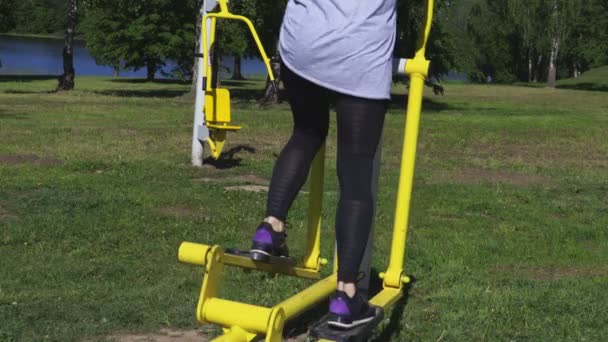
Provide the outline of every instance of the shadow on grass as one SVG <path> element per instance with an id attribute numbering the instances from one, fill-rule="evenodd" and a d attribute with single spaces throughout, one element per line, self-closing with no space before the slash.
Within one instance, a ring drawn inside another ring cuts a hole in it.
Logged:
<path id="1" fill-rule="evenodd" d="M 603 84 L 591 83 L 577 83 L 579 84 L 563 85 L 558 85 L 557 88 L 561 89 L 578 90 L 593 91 L 608 92 L 608 85 Z"/>
<path id="2" fill-rule="evenodd" d="M 23 114 L 12 113 L 8 113 L 0 109 L 0 120 L 5 119 L 23 120 L 27 118 L 27 115 Z"/>
<path id="3" fill-rule="evenodd" d="M 423 110 L 427 110 L 437 112 L 453 109 L 455 109 L 447 103 L 436 101 L 427 97 L 423 97 Z M 389 108 L 389 109 L 393 110 L 398 109 L 403 109 L 407 108 L 408 103 L 408 99 L 407 95 L 401 94 L 396 94 L 392 93 Z"/>
<path id="4" fill-rule="evenodd" d="M 9 94 L 18 94 L 16 95 L 25 94 L 52 94 L 57 93 L 57 92 L 53 90 L 51 91 L 33 91 L 19 90 L 10 89 L 3 91 L 0 93 Z"/>
<path id="5" fill-rule="evenodd" d="M 264 94 L 264 89 L 258 88 L 257 89 L 253 88 L 230 88 L 231 98 L 238 102 L 256 102 L 263 98 Z M 283 96 L 286 94 L 280 94 Z"/>
<path id="6" fill-rule="evenodd" d="M 252 154 L 256 154 L 256 149 L 248 145 L 238 145 L 221 154 L 219 159 L 216 160 L 210 157 L 206 158 L 203 163 L 210 166 L 220 170 L 229 169 L 241 166 L 242 158 L 235 157 L 236 153 L 245 152 Z"/>
<path id="7" fill-rule="evenodd" d="M 186 90 L 102 90 L 100 91 L 94 91 L 94 93 L 106 96 L 127 97 L 157 98 L 173 98 L 181 96 L 189 92 Z"/>
<path id="8" fill-rule="evenodd" d="M 221 86 L 223 87 L 240 88 L 252 86 L 257 86 L 261 84 L 262 83 L 254 81 L 246 80 L 222 80 L 221 82 Z"/>
<path id="9" fill-rule="evenodd" d="M 380 334 L 371 340 L 373 342 L 382 342 L 396 340 L 400 333 L 403 327 L 401 321 L 406 306 L 409 298 L 409 289 L 406 289 L 405 295 L 399 300 L 395 303 L 392 309 L 391 314 L 389 320 L 389 324 L 383 328 Z"/>
<path id="10" fill-rule="evenodd" d="M 382 328 L 379 335 L 375 336 L 371 341 L 376 342 L 382 342 L 396 340 L 400 333 L 403 327 L 402 327 L 401 322 L 405 308 L 409 300 L 410 291 L 416 280 L 416 278 L 410 274 L 411 282 L 404 287 L 404 294 L 394 305 L 390 311 L 389 324 Z M 370 289 L 370 298 L 379 293 L 382 289 L 382 281 L 380 278 L 378 270 L 372 268 L 371 272 Z"/>
<path id="11" fill-rule="evenodd" d="M 49 80 L 57 80 L 59 76 L 53 75 L 0 75 L 0 82 L 29 82 Z"/>
<path id="12" fill-rule="evenodd" d="M 153 84 L 158 84 L 179 85 L 187 85 L 192 83 L 188 80 L 166 79 L 157 79 L 150 81 L 146 79 L 140 78 L 113 78 L 107 81 L 114 83 L 140 84 L 144 84 L 148 83 Z"/>

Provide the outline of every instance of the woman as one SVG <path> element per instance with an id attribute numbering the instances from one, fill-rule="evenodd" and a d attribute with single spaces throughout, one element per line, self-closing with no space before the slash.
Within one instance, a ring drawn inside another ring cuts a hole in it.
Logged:
<path id="1" fill-rule="evenodd" d="M 338 260 L 338 280 L 337 289 L 330 302 L 330 325 L 339 328 L 351 328 L 374 319 L 375 310 L 369 306 L 367 299 L 357 293 L 356 279 L 373 220 L 372 173 L 374 155 L 381 136 L 392 80 L 392 63 L 396 26 L 396 0 L 289 0 L 280 34 L 280 51 L 283 61 L 282 75 L 293 114 L 294 126 L 293 133 L 276 162 L 271 180 L 267 203 L 266 217 L 257 229 L 253 239 L 251 255 L 254 260 L 266 260 L 271 256 L 287 256 L 285 225 L 288 210 L 306 179 L 313 159 L 324 142 L 328 132 L 330 104 L 334 104 L 337 114 L 338 136 L 337 169 L 340 187 L 340 198 L 336 215 L 336 233 Z"/>

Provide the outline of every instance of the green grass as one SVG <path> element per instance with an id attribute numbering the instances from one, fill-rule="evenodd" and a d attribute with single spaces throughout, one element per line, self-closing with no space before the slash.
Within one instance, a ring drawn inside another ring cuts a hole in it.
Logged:
<path id="1" fill-rule="evenodd" d="M 590 90 L 603 91 L 608 91 L 608 66 L 603 66 L 587 71 L 577 78 L 571 78 L 558 81 L 558 87 L 568 89 Z"/>
<path id="2" fill-rule="evenodd" d="M 176 249 L 183 240 L 247 248 L 249 236 L 263 214 L 265 194 L 224 190 L 228 186 L 269 178 L 273 162 L 289 134 L 291 123 L 287 104 L 261 109 L 252 102 L 259 94 L 260 83 L 230 83 L 234 94 L 234 121 L 245 128 L 228 139 L 233 158 L 198 170 L 189 166 L 192 108 L 187 84 L 167 82 L 150 83 L 79 77 L 74 93 L 51 94 L 55 79 L 2 77 L 0 87 L 0 341 L 64 341 L 101 340 L 121 332 L 157 331 L 164 327 L 195 328 L 194 311 L 202 274 L 201 269 L 177 263 Z M 393 341 L 558 340 L 603 341 L 608 334 L 608 182 L 608 99 L 605 93 L 557 89 L 449 84 L 443 97 L 428 94 L 422 124 L 406 267 L 418 280 L 410 294 L 403 314 L 393 312 Z M 387 117 L 377 220 L 375 268 L 382 271 L 387 261 L 404 119 L 401 96 L 397 96 Z M 274 304 L 310 283 L 306 281 L 231 270 L 221 293 L 225 297 L 260 304 Z M 333 218 L 337 198 L 335 172 L 335 127 L 329 135 L 324 214 L 323 253 L 331 256 Z M 302 252 L 307 194 L 300 195 L 290 214 L 291 246 L 296 255 Z M 403 94 L 406 89 L 397 86 L 395 93 Z"/>

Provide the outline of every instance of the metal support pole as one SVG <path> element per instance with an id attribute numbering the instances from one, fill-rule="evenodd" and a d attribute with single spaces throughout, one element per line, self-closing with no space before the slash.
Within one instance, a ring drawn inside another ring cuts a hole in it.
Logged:
<path id="1" fill-rule="evenodd" d="M 203 163 L 203 153 L 204 148 L 203 143 L 209 136 L 209 131 L 206 125 L 204 114 L 205 92 L 203 88 L 203 75 L 205 66 L 202 57 L 200 57 L 209 52 L 204 50 L 202 30 L 202 24 L 207 25 L 208 32 L 211 29 L 210 22 L 201 23 L 201 31 L 198 33 L 200 37 L 199 46 L 197 51 L 197 57 L 198 61 L 197 66 L 196 95 L 194 114 L 191 160 L 192 166 L 201 167 Z M 200 11 L 202 19 L 206 14 L 212 11 L 217 7 L 217 0 L 204 0 Z"/>

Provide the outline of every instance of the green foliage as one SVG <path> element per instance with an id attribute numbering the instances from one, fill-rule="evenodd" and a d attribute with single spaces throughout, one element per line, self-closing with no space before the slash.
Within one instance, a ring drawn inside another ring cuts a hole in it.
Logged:
<path id="1" fill-rule="evenodd" d="M 252 22 L 268 55 L 275 55 L 277 47 L 276 44 L 278 39 L 281 23 L 286 4 L 286 0 L 241 0 L 243 1 L 229 1 L 230 11 L 236 14 L 248 17 Z M 222 50 L 222 54 L 237 57 L 259 57 L 258 49 L 248 29 L 244 23 L 233 21 L 221 21 L 219 26 L 219 43 Z"/>
<path id="2" fill-rule="evenodd" d="M 563 50 L 564 54 L 563 63 L 568 70 L 572 71 L 574 64 L 578 64 L 579 69 L 585 70 L 591 67 L 595 67 L 608 64 L 608 1 L 602 0 L 595 0 L 581 3 L 577 2 L 570 3 L 570 28 L 565 32 L 564 37 L 566 44 Z M 571 5 L 578 5 L 574 7 Z"/>
<path id="3" fill-rule="evenodd" d="M 467 30 L 458 32 L 462 42 L 468 40 L 473 43 L 467 45 L 467 51 L 459 51 L 470 54 L 468 59 L 459 61 L 459 67 L 468 73 L 473 80 L 484 81 L 489 77 L 500 82 L 541 80 L 545 77 L 551 51 L 551 40 L 555 34 L 559 39 L 558 65 L 560 70 L 560 75 L 567 76 L 586 70 L 590 67 L 608 63 L 608 20 L 606 16 L 608 9 L 608 2 L 604 0 L 578 0 L 558 1 L 557 21 L 552 16 L 553 0 L 462 0 L 457 7 L 469 9 L 468 15 L 465 19 Z"/>
<path id="4" fill-rule="evenodd" d="M 15 24 L 15 18 L 14 14 L 15 10 L 15 0 L 0 0 L 0 32 L 6 32 L 13 29 Z"/>
<path id="5" fill-rule="evenodd" d="M 84 17 L 81 28 L 91 54 L 99 64 L 137 70 L 144 67 L 148 68 L 149 73 L 153 73 L 157 68 L 163 66 L 165 60 L 170 59 L 175 60 L 178 64 L 179 68 L 178 72 L 183 75 L 191 72 L 192 62 L 192 55 L 195 44 L 195 30 L 197 10 L 195 1 L 187 0 L 148 0 L 142 1 L 112 0 L 110 1 L 91 1 L 86 4 Z"/>
<path id="6" fill-rule="evenodd" d="M 12 3 L 14 7 L 14 31 L 20 33 L 49 34 L 64 31 L 65 27 L 67 8 L 65 0 L 29 0 L 9 1 L 7 3 Z M 3 2 L 7 0 L 1 0 Z"/>
<path id="7" fill-rule="evenodd" d="M 442 1 L 438 1 L 436 5 L 431 37 L 427 49 L 427 55 L 432 63 L 432 76 L 439 78 L 453 69 L 455 61 L 454 48 L 454 37 L 452 33 L 446 29 L 446 20 L 449 16 L 452 6 L 450 2 Z M 398 14 L 397 27 L 397 41 L 395 55 L 401 57 L 412 57 L 416 50 L 421 31 L 423 27 L 426 11 L 426 0 L 398 0 L 397 5 Z"/>

